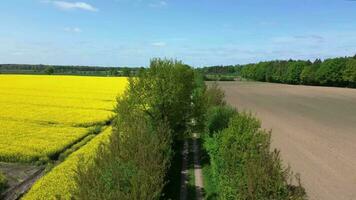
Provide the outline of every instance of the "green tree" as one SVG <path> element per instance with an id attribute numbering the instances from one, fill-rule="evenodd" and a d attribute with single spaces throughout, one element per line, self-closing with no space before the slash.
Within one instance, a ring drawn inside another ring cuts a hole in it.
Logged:
<path id="1" fill-rule="evenodd" d="M 123 68 L 122 71 L 122 76 L 126 77 L 130 77 L 131 75 L 131 70 L 128 68 Z"/>
<path id="2" fill-rule="evenodd" d="M 153 59 L 148 69 L 140 71 L 137 77 L 130 78 L 127 90 L 123 96 L 118 99 L 116 110 L 117 115 L 113 123 L 113 133 L 111 138 L 110 145 L 101 149 L 92 165 L 83 162 L 77 169 L 77 179 L 78 191 L 73 191 L 74 196 L 78 199 L 159 199 L 166 181 L 165 180 L 172 156 L 174 152 L 173 146 L 174 140 L 180 138 L 187 132 L 194 114 L 194 91 L 196 91 L 197 85 L 194 80 L 194 71 L 188 66 L 179 61 L 169 60 Z"/>
<path id="3" fill-rule="evenodd" d="M 345 82 L 343 80 L 342 74 L 345 68 L 346 64 L 346 59 L 344 58 L 336 58 L 332 59 L 328 59 L 321 63 L 320 67 L 316 73 L 316 78 L 319 84 L 329 86 L 345 86 Z"/>
<path id="4" fill-rule="evenodd" d="M 257 64 L 255 70 L 254 79 L 258 81 L 266 81 L 266 67 L 270 64 L 266 62 L 262 62 Z"/>
<path id="5" fill-rule="evenodd" d="M 286 79 L 287 83 L 294 84 L 299 84 L 300 82 L 300 76 L 304 68 L 305 64 L 306 63 L 299 61 L 295 61 L 297 62 L 290 62 L 288 65 L 285 81 Z"/>
<path id="6" fill-rule="evenodd" d="M 146 113 L 156 120 L 167 120 L 175 136 L 181 135 L 187 131 L 188 127 L 188 123 L 191 119 L 192 113 L 192 102 L 191 97 L 195 86 L 194 81 L 194 71 L 188 66 L 179 61 L 169 60 L 153 59 L 150 64 L 150 68 L 142 72 L 140 75 L 134 90 L 136 92 L 135 96 L 137 96 L 136 101 L 145 108 Z"/>
<path id="7" fill-rule="evenodd" d="M 44 73 L 49 74 L 47 75 L 51 75 L 55 72 L 55 68 L 53 66 L 49 66 L 45 68 Z"/>
<path id="8" fill-rule="evenodd" d="M 313 83 L 315 74 L 313 70 L 313 66 L 311 65 L 307 66 L 305 66 L 301 74 L 300 75 L 300 80 L 302 84 L 304 84 L 308 85 Z"/>
<path id="9" fill-rule="evenodd" d="M 111 69 L 109 72 L 110 75 L 113 76 L 118 76 L 119 74 L 118 70 L 114 69 Z"/>
<path id="10" fill-rule="evenodd" d="M 346 67 L 344 71 L 343 72 L 343 80 L 346 82 L 348 82 L 348 86 L 352 87 L 356 87 L 356 58 L 350 58 L 352 59 L 348 59 L 348 61 L 346 63 Z"/>

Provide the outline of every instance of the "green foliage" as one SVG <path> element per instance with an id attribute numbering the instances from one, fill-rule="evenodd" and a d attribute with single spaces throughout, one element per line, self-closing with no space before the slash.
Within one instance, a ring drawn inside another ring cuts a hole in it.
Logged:
<path id="1" fill-rule="evenodd" d="M 78 169 L 78 178 L 77 183 L 80 187 L 78 193 L 74 194 L 77 199 L 150 199 L 157 199 L 161 196 L 161 191 L 165 183 L 164 179 L 169 163 L 171 152 L 170 154 L 171 137 L 168 125 L 164 123 L 153 126 L 150 121 L 146 116 L 127 109 L 128 114 L 118 120 L 115 125 L 116 129 L 113 133 L 109 147 L 100 149 L 93 165 L 88 166 L 84 162 Z"/>
<path id="2" fill-rule="evenodd" d="M 224 99 L 225 98 L 225 94 L 224 92 L 219 86 L 217 82 L 213 82 L 207 89 L 205 93 L 206 103 L 207 108 L 215 106 L 225 105 L 226 103 Z"/>
<path id="3" fill-rule="evenodd" d="M 207 114 L 206 125 L 209 135 L 211 135 L 224 129 L 227 128 L 229 122 L 231 117 L 232 117 L 236 114 L 236 110 L 234 108 L 226 106 L 216 106 L 209 109 Z"/>
<path id="4" fill-rule="evenodd" d="M 302 62 L 294 62 L 289 65 L 288 65 L 286 77 L 286 82 L 288 83 L 295 84 L 299 84 L 300 82 L 300 76 L 304 68 L 304 63 Z"/>
<path id="5" fill-rule="evenodd" d="M 206 110 L 208 109 L 206 103 L 207 98 L 206 95 L 207 88 L 204 82 L 204 78 L 203 74 L 195 70 L 194 75 L 194 89 L 192 95 L 192 117 L 194 120 L 193 127 L 191 127 L 193 131 L 197 132 L 201 132 L 204 130 L 205 126 Z"/>
<path id="6" fill-rule="evenodd" d="M 213 66 L 205 67 L 198 69 L 198 70 L 204 74 L 214 75 L 218 74 L 233 75 L 235 76 L 239 74 L 241 69 L 240 65 L 228 65 L 226 66 Z"/>
<path id="7" fill-rule="evenodd" d="M 204 78 L 205 81 L 235 81 L 235 76 L 231 75 L 227 75 L 223 74 L 225 75 L 205 75 Z"/>
<path id="8" fill-rule="evenodd" d="M 317 70 L 316 74 L 316 78 L 318 82 L 322 85 L 329 86 L 344 86 L 342 75 L 343 70 L 345 69 L 346 59 L 342 58 L 337 58 L 333 59 L 329 59 L 322 62 L 319 69 Z"/>
<path id="9" fill-rule="evenodd" d="M 301 74 L 300 75 L 300 82 L 301 84 L 310 85 L 316 85 L 317 83 L 316 78 L 316 74 L 315 76 L 317 69 L 318 71 L 319 65 L 317 64 L 312 64 L 314 65 L 309 65 L 305 66 Z"/>
<path id="10" fill-rule="evenodd" d="M 309 61 L 296 61 L 292 60 L 284 61 L 278 61 L 262 62 L 255 64 L 250 64 L 242 66 L 241 75 L 245 78 L 260 81 L 293 84 L 320 85 L 328 86 L 351 87 L 356 87 L 355 72 L 355 58 L 351 57 L 346 57 L 344 58 L 335 58 L 322 61 L 318 58 L 313 64 Z"/>
<path id="11" fill-rule="evenodd" d="M 89 66 L 71 66 L 55 65 L 55 70 L 56 74 L 67 75 L 95 76 L 125 76 L 127 77 L 131 75 L 136 75 L 141 68 L 139 67 L 111 67 Z M 53 67 L 49 65 L 45 65 L 39 64 L 40 65 L 18 64 L 0 64 L 0 74 L 43 74 L 46 68 Z"/>
<path id="12" fill-rule="evenodd" d="M 214 184 L 214 179 L 211 168 L 211 165 L 207 164 L 203 166 L 202 171 L 203 178 L 204 182 L 204 185 L 205 199 L 212 200 L 216 200 L 218 195 L 217 194 L 217 190 L 215 182 Z"/>
<path id="13" fill-rule="evenodd" d="M 6 178 L 2 173 L 1 171 L 0 173 L 0 194 L 5 190 L 7 186 L 7 182 Z"/>
<path id="14" fill-rule="evenodd" d="M 109 75 L 114 76 L 118 76 L 119 75 L 119 71 L 116 69 L 110 69 L 109 71 Z"/>
<path id="15" fill-rule="evenodd" d="M 194 82 L 194 71 L 189 66 L 177 61 L 169 60 L 153 59 L 150 64 L 150 68 L 140 73 L 137 79 L 130 79 L 129 89 L 132 94 L 133 102 L 141 106 L 144 111 L 155 121 L 167 121 L 173 132 L 175 138 L 179 137 L 187 131 L 192 115 L 192 102 L 191 97 L 193 93 L 195 85 Z"/>
<path id="16" fill-rule="evenodd" d="M 45 68 L 44 71 L 45 74 L 52 75 L 53 74 L 55 70 L 53 66 L 49 66 Z"/>
<path id="17" fill-rule="evenodd" d="M 178 61 L 153 59 L 149 69 L 140 71 L 138 77 L 129 79 L 128 88 L 124 95 L 119 98 L 116 109 L 117 114 L 113 124 L 113 133 L 109 145 L 100 149 L 94 163 L 88 166 L 87 163 L 83 163 L 77 168 L 79 190 L 73 194 L 78 199 L 159 199 L 166 182 L 165 178 L 168 171 L 173 153 L 173 139 L 182 137 L 189 127 L 193 116 L 203 112 L 204 106 L 194 113 L 192 107 L 193 101 L 200 101 L 205 91 L 201 81 L 194 81 L 196 76 L 191 68 Z M 199 107 L 204 105 L 195 105 Z"/>
<path id="18" fill-rule="evenodd" d="M 352 59 L 349 59 L 346 64 L 346 67 L 343 73 L 343 80 L 346 82 L 348 82 L 348 85 L 351 87 L 356 87 L 356 58 Z"/>
<path id="19" fill-rule="evenodd" d="M 207 90 L 205 92 L 205 99 L 206 109 L 205 126 L 208 131 L 208 133 L 213 133 L 221 130 L 227 127 L 229 121 L 231 117 L 235 114 L 236 110 L 233 108 L 228 106 L 224 106 L 226 105 L 225 99 L 224 101 L 225 95 L 224 91 L 219 87 L 219 86 L 215 81 L 213 84 L 209 86 Z"/>
<path id="20" fill-rule="evenodd" d="M 294 186 L 291 185 L 293 175 L 288 168 L 283 167 L 279 156 L 279 152 L 275 150 L 270 153 L 270 133 L 261 130 L 260 122 L 255 118 L 249 114 L 243 113 L 236 113 L 231 119 L 227 128 L 220 131 L 205 139 L 204 145 L 207 150 L 210 157 L 211 167 L 211 178 L 215 184 L 218 196 L 218 199 L 222 199 L 226 200 L 231 199 L 304 199 L 306 198 L 304 189 L 300 185 Z M 299 177 L 297 181 L 299 184 Z"/>
<path id="21" fill-rule="evenodd" d="M 123 68 L 122 71 L 122 76 L 126 77 L 130 77 L 131 75 L 131 70 L 128 68 Z"/>

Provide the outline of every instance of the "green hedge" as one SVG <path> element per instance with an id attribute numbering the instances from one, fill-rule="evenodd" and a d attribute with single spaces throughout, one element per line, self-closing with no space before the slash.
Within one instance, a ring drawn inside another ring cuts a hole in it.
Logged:
<path id="1" fill-rule="evenodd" d="M 207 124 L 217 128 L 219 131 L 205 135 L 204 141 L 204 146 L 208 153 L 211 165 L 210 172 L 212 181 L 215 185 L 217 198 L 226 200 L 233 199 L 306 199 L 305 192 L 301 185 L 293 186 L 290 181 L 295 178 L 288 168 L 283 167 L 278 151 L 270 151 L 270 133 L 262 130 L 260 122 L 255 118 L 249 114 L 235 112 L 232 116 L 230 108 L 214 108 L 209 115 L 220 116 L 222 121 L 229 121 L 227 127 L 221 126 L 213 126 L 212 123 Z M 299 183 L 299 178 L 297 177 L 297 183 Z M 214 123 L 215 120 L 210 121 Z"/>
<path id="2" fill-rule="evenodd" d="M 207 113 L 206 124 L 207 122 L 207 127 L 209 135 L 211 135 L 226 128 L 227 128 L 228 124 L 229 124 L 230 118 L 236 114 L 236 110 L 234 108 L 227 106 L 215 106 L 211 108 L 210 108 Z"/>

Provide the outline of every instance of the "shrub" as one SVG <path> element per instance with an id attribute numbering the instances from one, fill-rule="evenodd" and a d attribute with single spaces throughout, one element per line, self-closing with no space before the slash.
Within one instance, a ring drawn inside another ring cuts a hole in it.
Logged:
<path id="1" fill-rule="evenodd" d="M 0 173 L 0 194 L 5 190 L 7 186 L 7 182 L 6 178 L 2 173 L 1 171 Z"/>
<path id="2" fill-rule="evenodd" d="M 227 106 L 216 106 L 211 108 L 210 108 L 207 113 L 206 125 L 209 135 L 227 128 L 229 122 L 231 117 L 232 117 L 236 114 L 236 110 L 234 108 Z"/>
<path id="3" fill-rule="evenodd" d="M 213 179 L 217 187 L 219 199 L 299 199 L 305 199 L 305 190 L 300 185 L 298 177 L 297 179 L 298 186 L 292 186 L 293 175 L 288 168 L 283 167 L 279 156 L 279 152 L 275 150 L 270 153 L 270 133 L 261 130 L 260 122 L 255 118 L 249 114 L 244 113 L 240 113 L 232 117 L 227 128 L 207 139 L 205 145 L 211 160 L 211 167 Z"/>
<path id="4" fill-rule="evenodd" d="M 224 101 L 225 95 L 224 91 L 220 88 L 217 82 L 213 82 L 208 88 L 205 93 L 206 99 L 206 104 L 209 109 L 209 107 L 218 106 L 222 106 L 226 104 L 225 99 Z"/>

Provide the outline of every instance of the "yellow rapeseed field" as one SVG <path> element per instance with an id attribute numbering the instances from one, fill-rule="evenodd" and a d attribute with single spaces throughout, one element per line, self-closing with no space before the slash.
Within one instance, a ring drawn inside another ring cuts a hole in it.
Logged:
<path id="1" fill-rule="evenodd" d="M 49 157 L 60 152 L 67 147 L 84 137 L 88 134 L 88 127 L 107 121 L 112 116 L 117 96 L 123 93 L 126 87 L 127 82 L 127 78 L 105 77 L 60 76 L 30 75 L 0 75 L 0 161 L 9 161 L 14 162 L 18 161 L 25 162 L 35 161 L 43 157 Z"/>
<path id="2" fill-rule="evenodd" d="M 95 157 L 96 152 L 100 145 L 108 142 L 112 131 L 112 129 L 108 127 L 105 131 L 97 136 L 77 151 L 72 154 L 63 162 L 54 168 L 48 173 L 36 182 L 29 191 L 21 200 L 57 200 L 55 199 L 68 200 L 73 199 L 71 192 L 75 191 L 77 187 L 75 180 L 76 175 L 75 171 L 79 164 L 79 160 L 88 163 L 92 162 Z"/>

